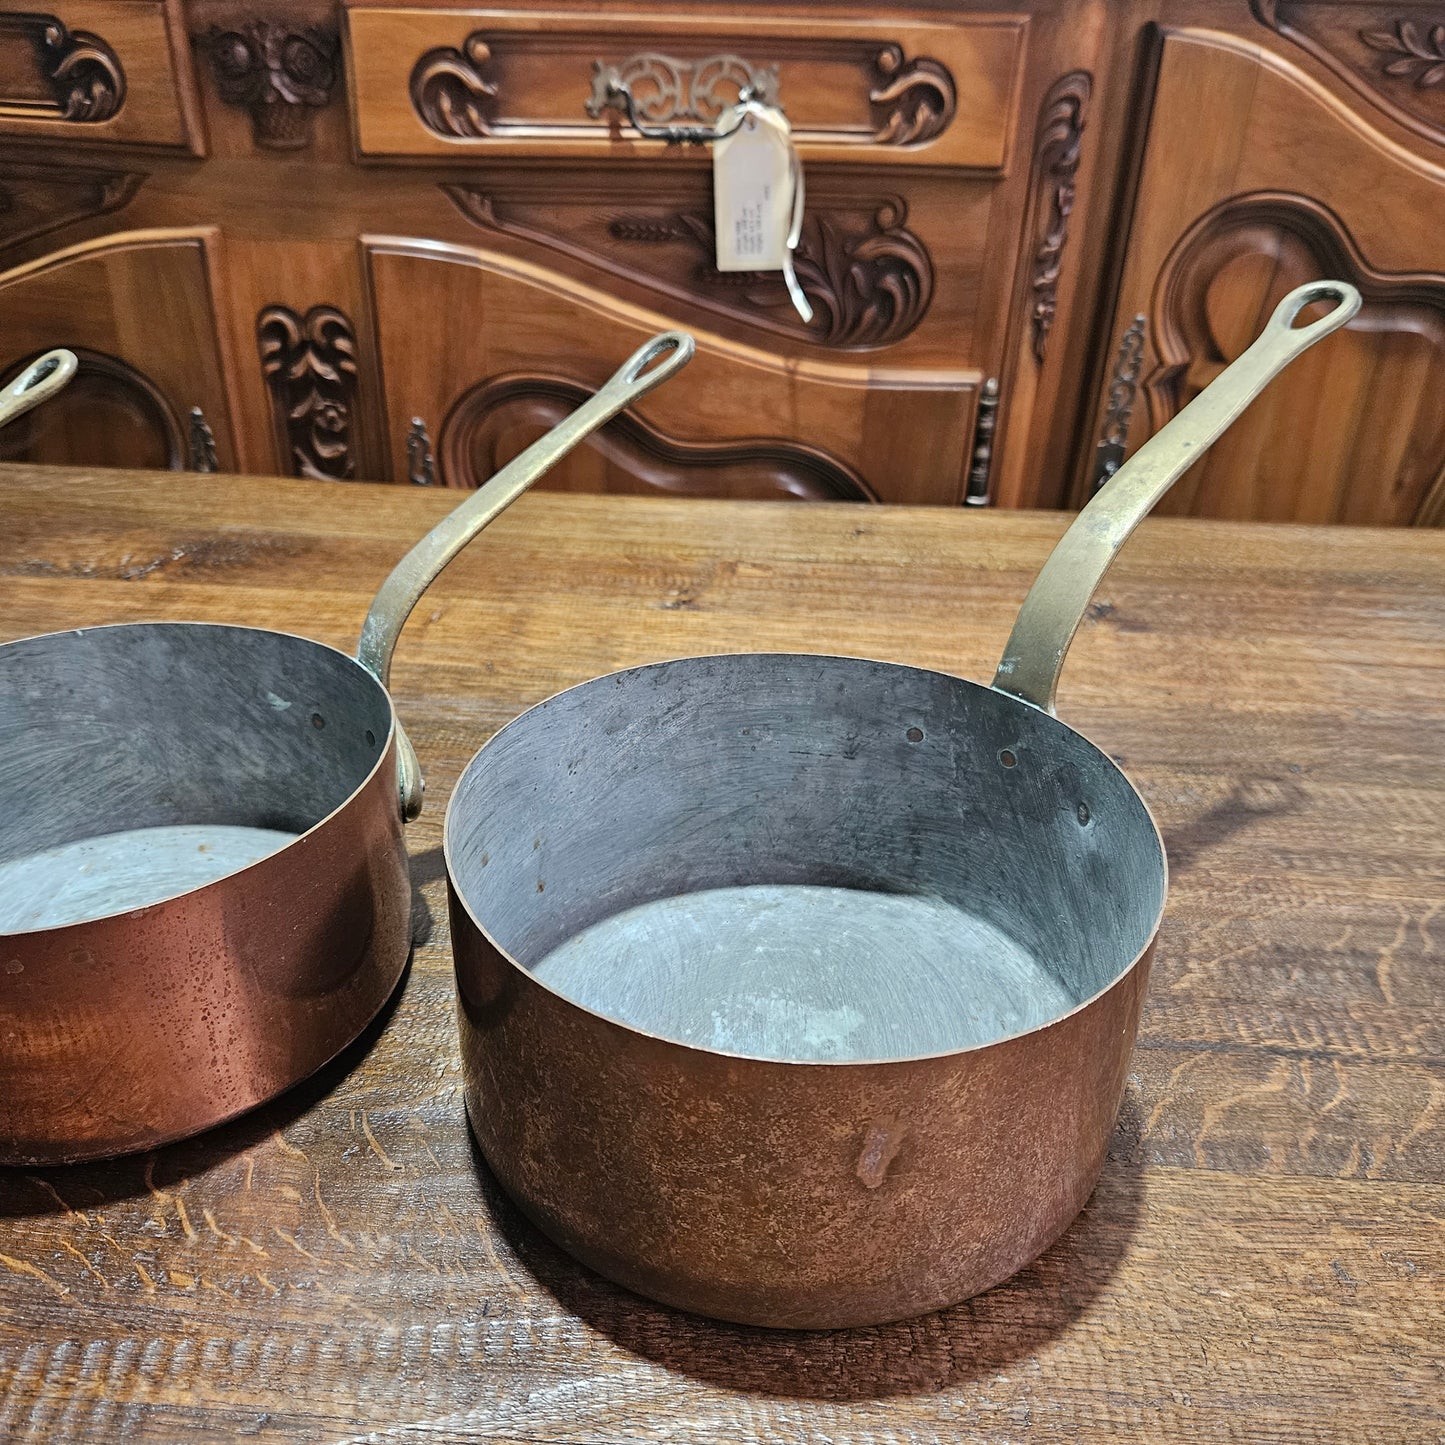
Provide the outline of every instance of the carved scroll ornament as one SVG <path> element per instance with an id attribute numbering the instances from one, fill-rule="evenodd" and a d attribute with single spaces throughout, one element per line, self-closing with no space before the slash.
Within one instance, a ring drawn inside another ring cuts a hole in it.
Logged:
<path id="1" fill-rule="evenodd" d="M 126 75 L 114 50 L 99 36 L 83 29 L 72 31 L 56 16 L 35 12 L 0 15 L 0 38 L 8 33 L 26 35 L 35 48 L 41 71 L 53 98 L 47 102 L 0 97 L 0 112 L 39 119 L 52 118 L 79 123 L 97 124 L 112 119 L 120 110 L 126 95 Z"/>
<path id="2" fill-rule="evenodd" d="M 1074 200 L 1086 108 L 1093 84 L 1088 73 L 1075 70 L 1058 80 L 1045 98 L 1036 139 L 1036 167 L 1041 201 L 1038 239 L 1031 269 L 1030 287 L 1033 299 L 1030 314 L 1033 353 L 1040 364 L 1044 360 L 1048 338 L 1056 316 L 1058 285 Z"/>
<path id="3" fill-rule="evenodd" d="M 416 114 L 429 130 L 444 137 L 479 138 L 494 134 L 497 84 L 484 73 L 491 59 L 491 48 L 480 31 L 470 34 L 460 48 L 442 47 L 423 53 L 413 69 L 410 81 L 410 94 Z"/>
<path id="4" fill-rule="evenodd" d="M 874 139 L 881 144 L 914 145 L 930 141 L 942 133 L 954 118 L 957 108 L 957 94 L 952 74 L 939 62 L 924 56 L 906 62 L 901 47 L 891 43 L 880 50 L 874 62 L 876 81 L 868 96 L 880 120 Z"/>
<path id="5" fill-rule="evenodd" d="M 261 310 L 257 322 L 257 339 L 263 374 L 270 389 L 278 439 L 290 461 L 292 474 L 323 480 L 349 479 L 355 472 L 352 432 L 358 380 L 355 333 L 349 320 L 339 309 L 329 306 L 314 306 L 304 317 L 286 306 L 274 305 Z"/>
<path id="6" fill-rule="evenodd" d="M 566 232 L 523 218 L 483 187 L 449 183 L 441 187 L 461 212 L 479 228 L 535 242 L 772 331 L 805 336 L 824 346 L 857 349 L 890 346 L 911 333 L 926 315 L 934 294 L 934 268 L 926 246 L 907 226 L 907 208 L 900 196 L 852 203 L 811 202 L 794 260 L 797 279 L 814 309 L 814 321 L 806 327 L 797 318 L 779 273 L 722 273 L 716 269 L 712 211 L 683 206 L 618 214 L 608 219 L 598 248 Z M 639 259 L 643 250 L 673 247 L 687 259 L 668 268 Z"/>

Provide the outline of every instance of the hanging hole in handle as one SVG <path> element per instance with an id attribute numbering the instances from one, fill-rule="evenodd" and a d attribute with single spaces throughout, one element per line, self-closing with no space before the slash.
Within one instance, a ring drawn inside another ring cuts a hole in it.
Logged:
<path id="1" fill-rule="evenodd" d="M 1362 301 L 1359 291 L 1348 283 L 1325 280 L 1303 285 L 1290 292 L 1279 304 L 1272 321 L 1299 336 L 1317 327 L 1332 330 L 1348 321 L 1359 311 Z"/>
<path id="2" fill-rule="evenodd" d="M 627 387 L 642 382 L 652 383 L 661 380 L 690 359 L 695 348 L 693 337 L 684 332 L 668 332 L 655 337 L 638 350 L 627 363 L 620 381 Z"/>
<path id="3" fill-rule="evenodd" d="M 627 381 L 639 381 L 682 347 L 682 337 L 670 331 L 669 334 L 657 337 L 643 348 L 642 353 L 636 355 L 627 370 Z"/>
<path id="4" fill-rule="evenodd" d="M 54 356 L 48 356 L 35 364 L 28 374 L 23 377 L 17 391 L 22 394 L 31 390 L 57 371 L 61 364 L 61 358 Z"/>

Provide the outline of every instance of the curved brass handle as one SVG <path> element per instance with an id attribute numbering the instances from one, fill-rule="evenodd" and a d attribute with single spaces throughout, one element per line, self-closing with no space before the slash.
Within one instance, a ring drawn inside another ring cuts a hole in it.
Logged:
<path id="1" fill-rule="evenodd" d="M 60 391 L 76 374 L 78 362 L 74 353 L 65 349 L 56 349 L 47 353 L 28 366 L 25 370 L 0 392 L 0 427 L 11 421 Z"/>
<path id="2" fill-rule="evenodd" d="M 584 438 L 645 393 L 680 370 L 693 356 L 696 344 L 689 334 L 670 330 L 655 337 L 638 349 L 594 396 L 518 456 L 445 517 L 403 557 L 379 588 L 362 627 L 356 659 L 386 687 L 393 653 L 405 621 L 429 586 L 458 553 L 523 493 Z M 403 814 L 409 821 L 421 811 L 423 785 L 419 766 L 410 742 L 398 726 L 398 755 Z"/>
<path id="3" fill-rule="evenodd" d="M 1134 454 L 1085 506 L 1049 556 L 1022 604 L 992 684 L 994 688 L 1052 714 L 1058 678 L 1068 649 L 1089 602 L 1123 543 L 1178 478 L 1220 437 L 1273 378 L 1306 349 L 1350 320 L 1361 308 L 1361 294 L 1347 282 L 1321 281 L 1303 285 L 1285 296 L 1253 344 Z M 1326 316 L 1298 329 L 1291 324 L 1307 305 L 1327 298 L 1339 302 Z"/>

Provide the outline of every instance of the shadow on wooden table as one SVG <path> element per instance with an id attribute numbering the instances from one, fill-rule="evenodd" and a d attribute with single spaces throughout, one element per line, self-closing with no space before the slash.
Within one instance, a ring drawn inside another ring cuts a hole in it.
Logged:
<path id="1" fill-rule="evenodd" d="M 193 1138 L 116 1159 L 49 1167 L 0 1167 L 0 1218 L 37 1216 L 67 1212 L 60 1195 L 79 1198 L 88 1207 L 151 1194 L 153 1180 L 169 1189 L 267 1141 L 312 1110 L 364 1061 L 385 1030 L 405 990 L 413 964 L 410 956 L 396 986 L 376 1017 L 354 1041 L 317 1072 L 264 1105 Z M 43 1187 L 45 1183 L 59 1187 L 59 1195 Z"/>
<path id="2" fill-rule="evenodd" d="M 1137 1101 L 1126 1095 L 1112 1149 L 1099 1184 L 1084 1211 L 1046 1254 L 1003 1284 L 954 1308 L 890 1325 L 835 1331 L 774 1331 L 719 1322 L 679 1312 L 639 1297 L 576 1263 L 533 1226 L 503 1194 L 472 1137 L 473 1156 L 493 1220 L 536 1280 L 565 1308 L 618 1345 L 657 1364 L 718 1387 L 783 1396 L 846 1401 L 935 1392 L 1000 1372 L 1018 1361 L 1040 1355 L 1086 1313 L 1125 1257 L 1141 1214 L 1143 1184 L 1137 1150 L 1126 1147 L 1140 1132 Z"/>

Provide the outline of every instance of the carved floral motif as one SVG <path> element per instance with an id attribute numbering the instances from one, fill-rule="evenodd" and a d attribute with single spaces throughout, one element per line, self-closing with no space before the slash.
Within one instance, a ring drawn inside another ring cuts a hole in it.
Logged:
<path id="1" fill-rule="evenodd" d="M 229 30 L 213 26 L 199 40 L 211 62 L 222 101 L 248 110 L 257 144 L 272 149 L 298 149 L 310 144 L 312 132 L 312 110 L 328 105 L 338 74 L 339 39 L 336 30 L 311 27 L 293 29 L 264 20 L 251 20 Z"/>
<path id="2" fill-rule="evenodd" d="M 931 260 L 921 240 L 906 228 L 906 206 L 895 196 L 879 203 L 866 232 L 844 227 L 826 213 L 814 212 L 806 217 L 793 262 L 798 282 L 814 308 L 814 339 L 833 347 L 873 347 L 890 345 L 913 331 L 926 312 L 932 297 L 934 280 Z M 642 245 L 684 240 L 703 254 L 694 274 L 701 287 L 733 288 L 745 304 L 786 314 L 791 306 L 780 273 L 723 273 L 716 270 L 713 219 L 709 214 L 678 213 L 669 217 L 621 216 L 611 222 L 608 229 L 613 238 Z"/>
<path id="3" fill-rule="evenodd" d="M 294 474 L 319 479 L 347 479 L 354 475 L 355 465 L 351 436 L 358 381 L 355 333 L 347 316 L 332 306 L 315 306 L 304 316 L 283 305 L 264 307 L 257 319 L 257 335 L 262 371 L 270 388 L 277 431 L 289 454 Z"/>

